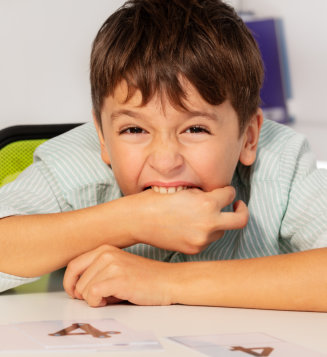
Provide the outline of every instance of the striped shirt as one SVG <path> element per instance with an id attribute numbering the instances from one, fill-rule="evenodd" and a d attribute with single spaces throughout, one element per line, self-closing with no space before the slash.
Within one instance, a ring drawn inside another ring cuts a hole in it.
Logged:
<path id="1" fill-rule="evenodd" d="M 232 181 L 237 193 L 236 200 L 241 199 L 247 203 L 251 217 L 246 227 L 240 230 L 227 231 L 222 238 L 212 243 L 207 249 L 196 255 L 189 255 L 165 250 L 142 244 L 137 244 L 125 249 L 130 252 L 157 260 L 175 262 L 213 260 L 241 259 L 288 253 L 327 246 L 327 170 L 317 169 L 315 159 L 305 138 L 288 127 L 265 120 L 261 131 L 256 162 L 250 167 L 238 165 Z M 92 206 L 119 198 L 122 194 L 111 170 L 101 159 L 99 142 L 93 123 L 87 123 L 48 141 L 36 149 L 34 156 L 34 163 L 29 167 L 13 182 L 0 189 L 0 218 L 13 215 L 65 212 Z M 0 291 L 35 280 L 0 273 Z M 232 211 L 232 204 L 223 210 Z"/>

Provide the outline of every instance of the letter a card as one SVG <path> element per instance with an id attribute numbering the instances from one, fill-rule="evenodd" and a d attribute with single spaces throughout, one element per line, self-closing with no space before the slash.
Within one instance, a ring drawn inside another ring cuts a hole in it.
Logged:
<path id="1" fill-rule="evenodd" d="M 136 331 L 124 325 L 113 319 L 90 320 L 86 321 L 82 320 L 64 320 L 26 322 L 6 325 L 0 325 L 0 351 L 29 350 L 112 350 L 121 350 L 162 349 L 161 345 L 151 332 Z"/>
<path id="2" fill-rule="evenodd" d="M 244 334 L 224 334 L 196 336 L 188 336 L 168 337 L 170 339 L 211 357 L 249 357 L 253 356 L 270 357 L 288 357 L 292 356 L 301 357 L 322 357 L 327 355 L 307 349 L 295 344 L 289 343 L 262 333 L 246 333 Z"/>

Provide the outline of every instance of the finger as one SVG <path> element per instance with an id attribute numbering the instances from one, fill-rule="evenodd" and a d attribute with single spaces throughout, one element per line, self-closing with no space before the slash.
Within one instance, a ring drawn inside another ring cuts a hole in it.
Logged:
<path id="1" fill-rule="evenodd" d="M 63 286 L 66 292 L 70 297 L 75 298 L 79 298 L 76 296 L 75 287 L 80 275 L 77 272 L 72 266 L 73 265 L 68 265 L 65 272 L 63 280 Z M 70 264 L 73 263 L 72 261 Z"/>
<path id="2" fill-rule="evenodd" d="M 76 295 L 76 284 L 80 277 L 80 276 L 85 270 L 92 260 L 90 255 L 89 257 L 87 253 L 75 259 L 69 263 L 66 269 L 63 281 L 63 285 L 66 292 L 73 298 L 81 298 L 77 296 Z"/>
<path id="3" fill-rule="evenodd" d="M 64 277 L 63 282 L 63 286 L 66 292 L 73 298 L 83 298 L 76 293 L 76 284 L 80 277 L 91 263 L 95 260 L 98 255 L 103 251 L 102 247 L 96 249 L 86 253 L 72 260 L 67 266 Z"/>
<path id="4" fill-rule="evenodd" d="M 217 204 L 219 208 L 220 209 L 221 209 L 231 204 L 235 198 L 236 194 L 236 189 L 232 186 L 227 186 L 225 187 L 216 189 L 210 192 L 207 193 L 217 200 Z"/>
<path id="5" fill-rule="evenodd" d="M 88 305 L 92 307 L 99 307 L 104 306 L 108 303 L 113 303 L 121 301 L 115 297 L 115 294 L 113 288 L 113 279 L 101 279 L 101 281 L 96 282 L 92 282 L 86 287 L 86 291 L 84 295 L 84 298 Z"/>
<path id="6" fill-rule="evenodd" d="M 80 277 L 76 285 L 76 290 L 80 295 L 84 297 L 86 290 L 86 288 L 93 279 L 93 283 L 100 279 L 103 272 L 107 271 L 108 278 L 110 274 L 108 270 L 109 265 L 112 260 L 111 254 L 108 252 L 104 252 L 106 253 L 99 254 L 87 268 Z"/>
<path id="7" fill-rule="evenodd" d="M 248 209 L 246 205 L 243 201 L 237 201 L 234 205 L 235 212 L 220 212 L 218 221 L 219 219 L 218 229 L 221 230 L 231 230 L 244 228 L 247 224 L 248 223 L 249 215 Z"/>
<path id="8" fill-rule="evenodd" d="M 234 212 L 240 212 L 245 211 L 243 212 L 247 211 L 248 213 L 248 209 L 247 206 L 244 201 L 240 200 L 239 200 L 235 202 L 233 206 Z"/>

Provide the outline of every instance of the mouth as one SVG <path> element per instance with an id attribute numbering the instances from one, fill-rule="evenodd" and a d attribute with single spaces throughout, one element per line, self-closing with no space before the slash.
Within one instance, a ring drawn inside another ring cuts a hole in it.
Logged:
<path id="1" fill-rule="evenodd" d="M 182 185 L 176 186 L 168 186 L 170 187 L 162 186 L 158 186 L 154 185 L 152 186 L 148 186 L 144 188 L 144 191 L 147 190 L 151 189 L 156 192 L 162 194 L 173 194 L 179 192 L 183 190 L 192 189 L 198 189 L 203 190 L 199 187 L 195 186 L 180 186 Z"/>

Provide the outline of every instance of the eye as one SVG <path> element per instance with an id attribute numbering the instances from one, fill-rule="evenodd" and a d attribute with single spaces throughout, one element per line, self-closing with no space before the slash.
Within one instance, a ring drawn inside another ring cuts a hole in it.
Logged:
<path id="1" fill-rule="evenodd" d="M 202 126 L 195 125 L 190 127 L 186 130 L 185 131 L 186 133 L 195 134 L 211 134 L 209 130 Z"/>
<path id="2" fill-rule="evenodd" d="M 130 127 L 123 129 L 119 131 L 119 134 L 142 134 L 146 133 L 146 131 L 139 127 Z"/>

